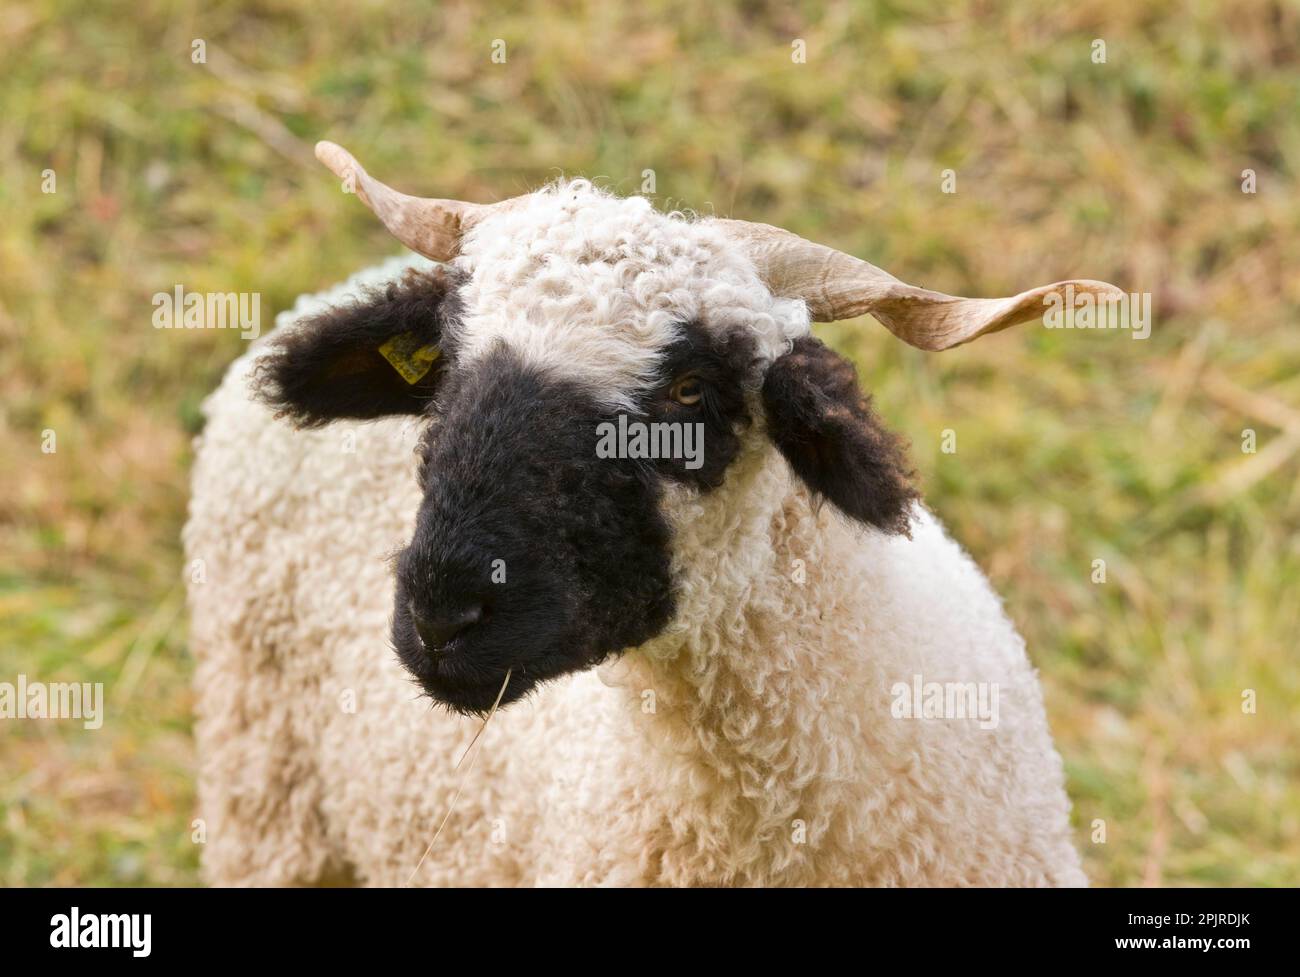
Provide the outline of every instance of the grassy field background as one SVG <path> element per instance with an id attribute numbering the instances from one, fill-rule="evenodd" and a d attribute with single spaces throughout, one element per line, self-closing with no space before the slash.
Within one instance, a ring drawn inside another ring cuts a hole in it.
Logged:
<path id="1" fill-rule="evenodd" d="M 200 402 L 245 345 L 236 331 L 155 331 L 150 296 L 169 290 L 261 292 L 263 319 L 397 249 L 372 216 L 311 158 L 311 143 L 327 136 L 352 148 L 375 174 L 410 192 L 492 201 L 564 174 L 593 176 L 629 193 L 654 169 L 658 204 L 763 220 L 864 256 L 910 281 L 958 294 L 998 295 L 1066 277 L 1098 277 L 1154 296 L 1151 338 L 1025 328 L 934 357 L 904 347 L 868 318 L 825 327 L 825 337 L 855 358 L 886 419 L 910 438 L 929 501 L 987 571 L 1030 644 L 1068 774 L 1079 843 L 1094 885 L 1274 885 L 1300 882 L 1300 480 L 1300 7 L 1274 2 L 980 2 L 745 4 L 549 4 L 532 12 L 370 3 L 7 2 L 0 28 L 0 680 L 104 681 L 108 719 L 94 733 L 73 722 L 0 722 L 0 885 L 196 883 L 188 652 L 179 543 Z M 944 429 L 957 432 L 957 453 L 939 451 Z M 491 62 L 493 39 L 506 41 L 506 64 Z M 951 168 L 958 192 L 941 193 L 941 170 Z M 1242 453 L 1243 430 L 1256 431 L 1258 452 Z M 1255 690 L 1257 712 L 1242 713 L 1242 690 Z M 806 41 L 807 63 L 792 62 L 793 40 Z M 1107 582 L 1091 582 L 1095 559 L 1106 560 Z M 194 39 L 206 42 L 206 64 L 191 61 Z M 1254 170 L 1258 192 L 1242 193 L 1244 169 Z M 1106 63 L 1092 62 L 1094 38 L 1106 42 Z M 43 431 L 55 431 L 57 451 L 41 452 Z M 40 192 L 48 168 L 58 192 Z"/>

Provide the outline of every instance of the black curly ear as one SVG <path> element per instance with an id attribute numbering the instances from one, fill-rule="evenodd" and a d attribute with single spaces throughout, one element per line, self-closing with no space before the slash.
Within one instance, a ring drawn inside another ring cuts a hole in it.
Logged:
<path id="1" fill-rule="evenodd" d="M 775 361 L 765 377 L 762 392 L 769 434 L 781 454 L 817 497 L 825 498 L 848 516 L 890 533 L 908 534 L 910 505 L 919 497 L 901 440 L 884 428 L 871 407 L 869 398 L 860 391 L 853 365 L 813 337 L 796 340 L 791 351 Z"/>
<path id="2" fill-rule="evenodd" d="M 339 419 L 371 419 L 389 415 L 421 413 L 436 389 L 443 367 L 440 346 L 444 324 L 459 311 L 454 279 L 441 267 L 425 272 L 409 270 L 403 278 L 366 294 L 363 298 L 318 314 L 273 340 L 272 351 L 259 361 L 252 377 L 257 397 L 283 415 L 287 415 L 299 426 L 314 427 Z"/>

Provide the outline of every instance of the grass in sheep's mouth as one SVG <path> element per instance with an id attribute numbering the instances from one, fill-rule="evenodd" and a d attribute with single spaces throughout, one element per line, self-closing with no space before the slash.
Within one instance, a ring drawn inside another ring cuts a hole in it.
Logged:
<path id="1" fill-rule="evenodd" d="M 444 828 L 454 812 L 466 781 L 472 772 L 480 750 L 475 752 L 472 759 L 455 791 L 446 813 L 432 839 L 408 878 L 407 885 L 409 886 L 434 847 Z M 513 669 L 507 669 L 496 699 L 486 717 L 457 762 L 453 769 L 458 770 L 493 718 L 509 683 Z"/>

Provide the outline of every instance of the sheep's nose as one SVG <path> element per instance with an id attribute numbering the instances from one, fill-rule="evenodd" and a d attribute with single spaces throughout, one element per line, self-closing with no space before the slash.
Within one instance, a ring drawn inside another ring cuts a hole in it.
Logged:
<path id="1" fill-rule="evenodd" d="M 485 613 L 484 606 L 478 602 L 466 607 L 446 613 L 440 612 L 430 615 L 421 615 L 412 608 L 412 615 L 416 630 L 427 652 L 431 654 L 441 653 L 452 640 L 464 631 L 483 620 Z"/>

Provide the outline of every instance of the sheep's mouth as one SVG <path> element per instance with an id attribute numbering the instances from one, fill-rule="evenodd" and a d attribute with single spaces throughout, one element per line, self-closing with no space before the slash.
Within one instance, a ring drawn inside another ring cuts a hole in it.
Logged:
<path id="1" fill-rule="evenodd" d="M 497 708 L 502 708 L 521 699 L 547 683 L 592 669 L 626 650 L 620 649 L 604 651 L 570 640 L 557 643 L 549 653 L 536 649 L 527 656 L 513 656 L 511 663 L 485 666 L 474 661 L 470 647 L 462 657 L 446 658 L 417 676 L 426 693 L 436 702 L 455 712 L 467 715 L 485 715 L 501 697 Z M 507 670 L 511 675 L 506 682 Z"/>
<path id="2" fill-rule="evenodd" d="M 427 694 L 436 702 L 454 712 L 469 716 L 482 716 L 489 712 L 500 696 L 499 708 L 522 698 L 536 686 L 538 680 L 521 674 L 519 669 L 513 669 L 507 682 L 505 669 L 494 678 L 472 682 L 452 681 L 438 677 L 422 678 L 421 684 Z"/>
<path id="3" fill-rule="evenodd" d="M 590 628 L 591 617 L 571 599 L 567 608 L 559 598 L 547 600 L 548 612 L 494 612 L 489 618 L 466 629 L 439 646 L 422 641 L 403 587 L 399 586 L 393 622 L 392 644 L 402 665 L 434 702 L 463 715 L 484 715 L 496 703 L 500 709 L 518 701 L 542 685 L 592 668 L 640 643 L 643 631 L 621 634 L 610 628 Z"/>
<path id="4" fill-rule="evenodd" d="M 452 711 L 466 715 L 483 715 L 497 703 L 499 709 L 518 701 L 545 683 L 592 668 L 609 656 L 605 654 L 579 654 L 541 653 L 530 655 L 523 659 L 516 657 L 508 664 L 496 663 L 489 665 L 476 661 L 471 643 L 467 642 L 460 653 L 412 670 L 418 682 L 431 699 Z"/>
<path id="5" fill-rule="evenodd" d="M 402 664 L 424 692 L 435 702 L 455 712 L 470 715 L 484 713 L 490 709 L 501 692 L 500 706 L 504 706 L 521 698 L 536 684 L 536 680 L 526 675 L 523 669 L 496 661 L 491 662 L 475 661 L 472 643 L 460 638 L 439 657 L 430 656 L 420 642 L 405 635 L 399 623 L 394 630 L 394 647 Z M 512 668 L 511 679 L 502 693 L 502 687 L 507 671 Z"/>
<path id="6" fill-rule="evenodd" d="M 401 663 L 432 700 L 452 711 L 466 715 L 481 715 L 490 710 L 500 694 L 499 708 L 520 700 L 544 682 L 595 665 L 600 657 L 576 651 L 572 633 L 557 621 L 548 625 L 536 620 L 530 635 L 500 620 L 468 630 L 432 655 L 421 641 L 412 624 L 410 612 L 399 601 L 393 621 L 393 646 Z"/>

